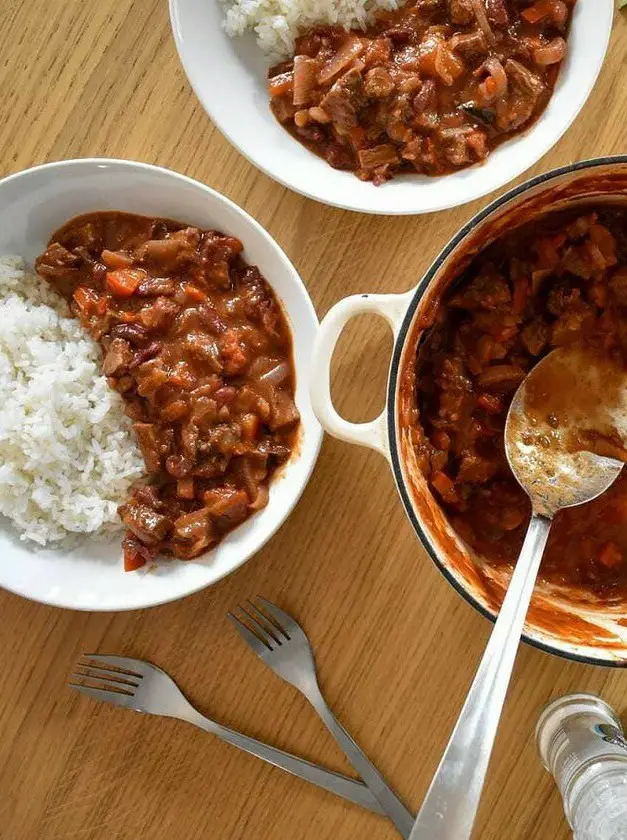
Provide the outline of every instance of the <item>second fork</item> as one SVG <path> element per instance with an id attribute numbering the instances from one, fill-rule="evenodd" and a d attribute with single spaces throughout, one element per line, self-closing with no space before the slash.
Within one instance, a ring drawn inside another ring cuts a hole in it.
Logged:
<path id="1" fill-rule="evenodd" d="M 302 629 L 289 615 L 267 600 L 258 597 L 255 604 L 249 601 L 244 607 L 240 605 L 238 613 L 229 613 L 229 618 L 242 637 L 262 661 L 279 676 L 299 690 L 310 702 L 351 763 L 403 837 L 408 839 L 414 822 L 413 817 L 379 772 L 334 716 L 324 698 L 318 684 L 313 654 L 308 638 Z"/>

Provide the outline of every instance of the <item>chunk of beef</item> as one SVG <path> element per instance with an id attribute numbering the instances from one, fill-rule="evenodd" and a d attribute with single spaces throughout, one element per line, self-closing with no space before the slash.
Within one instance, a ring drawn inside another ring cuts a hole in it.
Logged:
<path id="1" fill-rule="evenodd" d="M 105 376 L 119 376 L 127 370 L 133 358 L 133 351 L 127 341 L 121 338 L 113 338 L 109 346 L 102 365 L 102 369 Z"/>
<path id="2" fill-rule="evenodd" d="M 157 297 L 155 301 L 149 305 L 142 308 L 139 313 L 139 319 L 142 326 L 148 330 L 159 330 L 164 329 L 171 325 L 180 310 L 180 306 L 174 301 L 166 297 Z"/>
<path id="3" fill-rule="evenodd" d="M 82 259 L 57 242 L 53 242 L 35 262 L 35 267 L 38 274 L 46 279 L 50 280 L 55 288 L 66 298 L 70 298 L 81 277 L 80 267 L 82 263 Z"/>
<path id="4" fill-rule="evenodd" d="M 548 343 L 550 335 L 550 329 L 548 325 L 542 317 L 538 317 L 524 327 L 521 333 L 521 341 L 529 353 L 534 356 L 539 356 L 545 348 Z"/>
<path id="5" fill-rule="evenodd" d="M 448 0 L 449 12 L 450 19 L 453 24 L 460 25 L 468 25 L 474 22 L 475 18 L 471 0 Z"/>
<path id="6" fill-rule="evenodd" d="M 545 91 L 545 84 L 539 76 L 519 62 L 511 58 L 506 61 L 504 68 L 510 82 L 515 87 L 535 100 Z"/>
<path id="7" fill-rule="evenodd" d="M 284 391 L 278 390 L 274 390 L 269 399 L 271 414 L 268 422 L 269 428 L 273 430 L 294 424 L 300 419 L 300 414 L 291 396 Z"/>
<path id="8" fill-rule="evenodd" d="M 366 103 L 363 79 L 358 69 L 352 69 L 334 83 L 330 90 L 322 99 L 320 105 L 329 116 L 336 127 L 341 130 L 346 130 L 356 127 L 358 123 L 357 112 Z"/>
<path id="9" fill-rule="evenodd" d="M 478 30 L 474 32 L 464 33 L 456 33 L 453 37 L 449 39 L 449 45 L 451 49 L 465 57 L 471 59 L 477 58 L 486 55 L 489 49 L 489 45 L 482 31 Z"/>
<path id="10" fill-rule="evenodd" d="M 475 452 L 465 452 L 462 456 L 457 477 L 458 481 L 473 483 L 486 483 L 495 475 L 499 467 L 499 462 L 482 457 Z"/>
<path id="11" fill-rule="evenodd" d="M 490 22 L 498 28 L 507 28 L 510 22 L 505 0 L 485 0 L 488 19 Z"/>
<path id="12" fill-rule="evenodd" d="M 151 423 L 136 422 L 133 427 L 146 467 L 148 473 L 158 473 L 161 469 L 164 456 L 168 453 L 169 447 L 164 436 L 160 432 L 157 426 Z"/>
<path id="13" fill-rule="evenodd" d="M 144 543 L 148 545 L 156 545 L 167 537 L 172 529 L 172 522 L 168 517 L 157 512 L 150 506 L 135 501 L 131 498 L 117 510 L 124 525 Z"/>
<path id="14" fill-rule="evenodd" d="M 388 70 L 382 67 L 374 67 L 366 73 L 364 87 L 367 96 L 373 98 L 384 98 L 390 95 L 394 88 L 394 81 Z"/>
<path id="15" fill-rule="evenodd" d="M 249 500 L 247 493 L 243 490 L 226 486 L 207 491 L 203 496 L 203 501 L 216 528 L 221 532 L 228 531 L 242 522 L 247 517 Z"/>
<path id="16" fill-rule="evenodd" d="M 174 294 L 176 289 L 176 285 L 173 278 L 165 277 L 149 277 L 141 282 L 135 293 L 137 295 L 141 297 L 146 296 L 170 296 Z"/>
<path id="17" fill-rule="evenodd" d="M 454 307 L 471 310 L 479 309 L 488 310 L 494 310 L 511 302 L 511 293 L 507 281 L 493 270 L 486 269 L 485 272 L 472 279 L 469 284 L 451 298 L 450 305 Z"/>
<path id="18" fill-rule="evenodd" d="M 222 370 L 222 364 L 220 358 L 220 350 L 216 342 L 209 336 L 201 332 L 191 332 L 187 336 L 181 343 L 182 350 L 188 358 L 192 360 L 208 364 L 215 373 L 220 373 Z"/>

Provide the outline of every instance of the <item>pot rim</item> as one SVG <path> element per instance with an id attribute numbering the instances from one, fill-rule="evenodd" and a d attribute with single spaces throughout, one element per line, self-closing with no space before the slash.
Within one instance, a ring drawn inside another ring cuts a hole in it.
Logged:
<path id="1" fill-rule="evenodd" d="M 447 581 L 471 606 L 492 623 L 496 622 L 496 616 L 480 603 L 454 576 L 440 559 L 431 539 L 422 526 L 413 504 L 411 492 L 408 487 L 402 470 L 396 419 L 399 375 L 401 370 L 401 360 L 417 309 L 431 281 L 459 244 L 481 223 L 513 199 L 538 186 L 571 173 L 614 164 L 627 164 L 627 155 L 609 155 L 577 162 L 550 170 L 524 182 L 495 199 L 466 222 L 443 248 L 420 280 L 403 317 L 395 342 L 390 367 L 386 405 L 388 440 L 390 460 L 396 484 L 407 515 L 423 546 L 438 569 Z M 619 660 L 575 654 L 538 640 L 523 631 L 522 639 L 525 643 L 544 652 L 583 664 L 617 668 L 627 668 L 627 659 Z"/>

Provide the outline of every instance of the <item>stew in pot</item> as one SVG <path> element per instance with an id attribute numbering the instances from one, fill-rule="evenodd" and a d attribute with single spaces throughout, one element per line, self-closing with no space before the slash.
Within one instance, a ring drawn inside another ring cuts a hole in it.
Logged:
<path id="1" fill-rule="evenodd" d="M 111 386 L 123 396 L 151 482 L 134 488 L 118 512 L 128 532 L 124 540 L 125 568 L 131 571 L 162 552 L 189 560 L 215 545 L 223 535 L 267 504 L 269 482 L 278 466 L 290 457 L 299 425 L 299 414 L 294 401 L 295 379 L 290 332 L 279 304 L 258 269 L 244 262 L 241 242 L 233 237 L 171 221 L 115 212 L 99 212 L 76 218 L 57 231 L 36 264 L 37 272 L 70 302 L 72 310 L 103 350 L 102 368 Z"/>
<path id="2" fill-rule="evenodd" d="M 409 428 L 415 453 L 432 489 L 459 535 L 491 565 L 515 563 L 530 516 L 530 501 L 511 473 L 504 452 L 504 425 L 511 398 L 528 371 L 551 349 L 575 343 L 620 365 L 627 385 L 627 213 L 618 207 L 554 214 L 523 228 L 489 246 L 473 262 L 443 301 L 435 323 L 418 347 L 415 361 L 403 372 L 403 424 Z M 604 597 L 627 595 L 627 473 L 623 472 L 613 486 L 596 501 L 557 514 L 540 573 L 551 582 L 587 588 Z M 603 453 L 624 460 L 625 448 L 604 438 Z"/>

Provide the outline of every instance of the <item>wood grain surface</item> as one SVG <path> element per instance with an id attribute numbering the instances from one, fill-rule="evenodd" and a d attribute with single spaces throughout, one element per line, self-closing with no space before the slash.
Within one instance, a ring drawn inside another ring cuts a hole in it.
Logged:
<path id="1" fill-rule="evenodd" d="M 269 767 L 181 723 L 126 713 L 72 694 L 63 682 L 81 651 L 119 652 L 152 660 L 167 669 L 202 710 L 229 725 L 347 773 L 348 767 L 305 701 L 245 650 L 224 617 L 229 607 L 257 592 L 277 601 L 301 621 L 315 644 L 322 688 L 341 719 L 413 809 L 417 809 L 446 742 L 491 627 L 453 592 L 425 555 L 403 513 L 388 467 L 379 456 L 326 438 L 315 474 L 297 510 L 269 545 L 239 571 L 212 588 L 168 606 L 123 614 L 89 614 L 56 610 L 0 592 L 0 837 L 4 840 L 199 840 L 206 837 L 222 840 L 342 840 L 350 838 L 389 840 L 396 835 L 390 824 Z M 92 155 L 128 158 L 160 164 L 190 175 L 223 192 L 257 218 L 282 245 L 306 282 L 320 316 L 340 297 L 362 291 L 400 292 L 412 287 L 446 240 L 485 202 L 422 218 L 368 217 L 322 206 L 292 193 L 255 170 L 226 141 L 205 116 L 182 71 L 171 39 L 166 0 L 0 0 L 0 176 L 46 161 Z M 572 689 L 599 692 L 620 711 L 626 710 L 627 672 L 580 666 L 522 647 L 474 835 L 482 840 L 565 840 L 569 836 L 557 792 L 534 752 L 533 727 L 543 703 Z M 528 175 L 589 156 L 627 151 L 625 138 L 627 18 L 617 15 L 610 52 L 599 81 L 582 114 L 560 143 Z M 352 419 L 373 417 L 380 408 L 391 341 L 378 321 L 356 320 L 342 340 L 335 360 L 334 389 L 339 407 Z"/>

